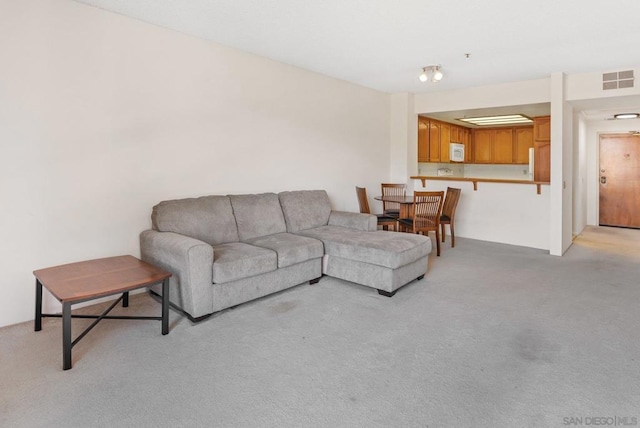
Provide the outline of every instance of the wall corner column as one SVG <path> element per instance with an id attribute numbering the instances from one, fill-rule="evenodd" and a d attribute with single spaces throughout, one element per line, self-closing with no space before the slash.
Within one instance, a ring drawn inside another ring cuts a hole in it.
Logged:
<path id="1" fill-rule="evenodd" d="M 573 110 L 565 95 L 566 87 L 566 74 L 558 72 L 551 75 L 551 156 L 550 211 L 550 254 L 560 256 L 572 245 L 572 208 L 573 150 Z"/>
<path id="2" fill-rule="evenodd" d="M 389 155 L 390 163 L 390 182 L 407 182 L 409 189 L 412 184 L 408 177 L 417 174 L 417 117 L 414 106 L 414 95 L 410 93 L 397 93 L 390 96 L 390 151 Z"/>

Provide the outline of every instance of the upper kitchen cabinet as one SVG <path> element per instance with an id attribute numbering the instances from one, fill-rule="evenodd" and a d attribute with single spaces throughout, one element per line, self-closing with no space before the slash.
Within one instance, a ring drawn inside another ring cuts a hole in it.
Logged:
<path id="1" fill-rule="evenodd" d="M 471 129 L 463 127 L 460 127 L 460 143 L 464 144 L 465 150 L 465 157 L 464 162 L 469 163 L 473 163 L 473 157 L 471 141 Z"/>
<path id="2" fill-rule="evenodd" d="M 440 123 L 440 162 L 450 162 L 450 153 L 449 146 L 451 142 L 451 129 L 455 127 L 447 123 Z"/>
<path id="3" fill-rule="evenodd" d="M 534 120 L 534 175 L 534 181 L 550 182 L 550 139 L 551 130 L 550 125 L 550 116 L 534 117 Z"/>
<path id="4" fill-rule="evenodd" d="M 509 128 L 503 129 L 496 129 L 493 144 L 493 163 L 500 164 L 509 164 L 513 163 L 513 129 Z"/>
<path id="5" fill-rule="evenodd" d="M 529 160 L 529 149 L 534 147 L 534 132 L 532 127 L 525 127 L 521 128 L 516 128 L 514 131 L 514 164 L 528 164 Z"/>
<path id="6" fill-rule="evenodd" d="M 418 162 L 441 162 L 441 123 L 424 117 L 418 117 Z"/>
<path id="7" fill-rule="evenodd" d="M 514 151 L 513 142 L 513 128 L 494 128 L 492 129 L 475 129 L 473 132 L 474 138 L 473 143 L 474 163 L 501 164 L 509 164 L 513 163 L 513 155 Z"/>
<path id="8" fill-rule="evenodd" d="M 529 160 L 529 148 L 533 147 L 534 128 L 530 126 L 510 127 L 478 128 L 472 129 L 425 117 L 418 117 L 418 162 L 438 162 L 443 163 L 450 162 L 450 143 L 464 144 L 465 150 L 464 163 L 490 164 L 527 164 Z"/>
<path id="9" fill-rule="evenodd" d="M 441 124 L 430 119 L 429 124 L 429 162 L 440 162 L 441 153 L 440 152 L 441 126 Z"/>
<path id="10" fill-rule="evenodd" d="M 429 162 L 429 120 L 420 116 L 418 119 L 418 162 Z"/>
<path id="11" fill-rule="evenodd" d="M 471 146 L 470 129 L 437 120 L 418 116 L 418 162 L 450 162 L 450 143 L 460 143 L 465 145 L 465 162 L 470 162 L 471 158 Z"/>
<path id="12" fill-rule="evenodd" d="M 550 136 L 551 132 L 550 125 L 550 116 L 543 116 L 539 117 L 534 117 L 534 141 L 541 142 L 550 141 Z"/>
<path id="13" fill-rule="evenodd" d="M 493 137 L 494 133 L 490 130 L 484 129 L 473 130 L 473 159 L 474 163 L 492 163 L 492 145 Z"/>

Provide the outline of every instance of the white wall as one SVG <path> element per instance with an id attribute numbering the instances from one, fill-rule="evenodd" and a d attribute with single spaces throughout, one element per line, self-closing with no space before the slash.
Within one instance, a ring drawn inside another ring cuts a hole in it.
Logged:
<path id="1" fill-rule="evenodd" d="M 566 101 L 598 99 L 605 100 L 608 98 L 617 98 L 638 95 L 640 95 L 640 85 L 637 85 L 640 69 L 632 67 L 613 70 L 605 70 L 598 72 L 586 73 L 582 73 L 567 75 L 566 84 Z M 632 88 L 626 88 L 606 91 L 602 90 L 602 73 L 622 71 L 625 70 L 633 70 L 636 77 L 636 87 Z M 617 105 L 619 100 L 615 100 Z"/>
<path id="2" fill-rule="evenodd" d="M 580 234 L 587 224 L 587 172 L 588 168 L 587 157 L 587 127 L 584 115 L 580 113 L 574 113 L 574 154 L 573 183 L 573 234 L 576 235 Z"/>
<path id="3" fill-rule="evenodd" d="M 415 114 L 421 114 L 472 109 L 498 107 L 533 104 L 550 102 L 550 79 L 533 80 L 462 89 L 428 93 L 415 95 Z"/>
<path id="4" fill-rule="evenodd" d="M 414 175 L 417 168 L 417 116 L 413 110 L 414 99 L 413 94 L 403 93 L 391 94 L 390 121 L 390 138 L 391 142 L 390 153 L 390 181 L 396 183 L 403 183 L 407 181 L 407 177 Z"/>
<path id="5" fill-rule="evenodd" d="M 550 229 L 551 233 L 550 240 L 550 254 L 560 256 L 572 245 L 573 194 L 572 190 L 573 168 L 573 108 L 566 100 L 566 76 L 562 73 L 554 73 L 551 77 L 551 181 L 550 190 L 551 196 Z"/>
<path id="6" fill-rule="evenodd" d="M 390 99 L 388 95 L 227 48 L 67 0 L 0 1 L 0 59 L 0 196 L 2 203 L 0 258 L 0 326 L 33 319 L 34 269 L 87 259 L 122 254 L 139 255 L 138 234 L 150 226 L 151 207 L 160 200 L 211 194 L 240 193 L 320 188 L 327 190 L 335 209 L 358 210 L 354 185 L 375 186 L 389 179 L 389 135 Z M 49 296 L 45 309 L 56 310 L 55 302 Z"/>
<path id="7" fill-rule="evenodd" d="M 536 185 L 492 183 L 479 182 L 477 191 L 473 191 L 473 183 L 461 181 L 427 181 L 424 188 L 419 180 L 415 180 L 416 184 L 416 190 L 423 190 L 446 191 L 447 187 L 462 188 L 461 197 L 456 212 L 455 224 L 456 236 L 548 250 L 549 246 L 550 194 L 548 185 L 541 186 L 541 194 L 537 195 Z"/>

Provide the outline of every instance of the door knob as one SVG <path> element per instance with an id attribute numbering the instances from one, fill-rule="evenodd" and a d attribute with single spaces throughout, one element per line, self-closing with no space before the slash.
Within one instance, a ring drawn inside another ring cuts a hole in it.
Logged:
<path id="1" fill-rule="evenodd" d="M 606 176 L 601 176 L 600 179 L 600 183 L 602 184 L 606 184 L 606 180 L 607 182 Z"/>

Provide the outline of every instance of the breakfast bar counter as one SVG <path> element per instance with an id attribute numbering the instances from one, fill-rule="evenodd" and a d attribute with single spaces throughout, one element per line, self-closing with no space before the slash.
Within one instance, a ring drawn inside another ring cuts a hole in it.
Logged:
<path id="1" fill-rule="evenodd" d="M 504 179 L 482 178 L 456 177 L 457 176 L 412 176 L 409 178 L 421 180 L 423 187 L 426 187 L 426 181 L 429 180 L 468 182 L 472 182 L 473 184 L 474 191 L 478 190 L 477 182 L 496 183 L 517 184 L 536 185 L 537 194 L 541 194 L 541 186 L 550 184 L 549 182 L 526 180 Z"/>
<path id="2" fill-rule="evenodd" d="M 461 189 L 460 199 L 456 211 L 456 237 L 477 239 L 545 250 L 549 250 L 551 225 L 550 220 L 550 183 L 527 180 L 520 180 L 508 177 L 504 179 L 452 176 L 454 175 L 438 176 L 434 174 L 411 176 L 414 191 L 447 191 L 448 187 Z"/>

